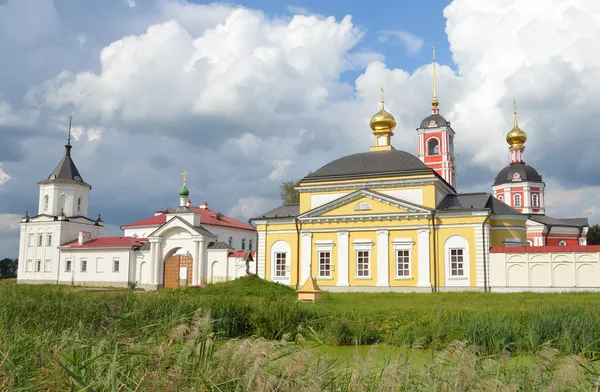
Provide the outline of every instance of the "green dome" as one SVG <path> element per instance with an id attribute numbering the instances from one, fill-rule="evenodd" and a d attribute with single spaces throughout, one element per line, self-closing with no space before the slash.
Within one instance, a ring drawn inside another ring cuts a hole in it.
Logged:
<path id="1" fill-rule="evenodd" d="M 185 197 L 189 196 L 189 191 L 186 186 L 182 186 L 182 187 L 179 192 L 179 194 L 181 197 Z"/>

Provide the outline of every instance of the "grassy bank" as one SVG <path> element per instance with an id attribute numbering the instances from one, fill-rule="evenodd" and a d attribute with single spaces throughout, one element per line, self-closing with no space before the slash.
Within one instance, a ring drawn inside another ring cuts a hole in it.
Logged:
<path id="1" fill-rule="evenodd" d="M 304 350 L 309 345 L 385 344 L 417 351 L 427 350 L 427 365 L 419 359 L 418 366 L 403 367 L 403 360 L 396 358 L 376 365 L 380 372 L 393 363 L 397 372 L 418 372 L 417 379 L 436 380 L 436 371 L 445 372 L 437 360 L 459 349 L 471 361 L 477 382 L 490 379 L 493 366 L 507 372 L 505 382 L 509 385 L 512 379 L 551 363 L 554 369 L 562 369 L 562 362 L 544 361 L 537 354 L 559 352 L 571 367 L 576 359 L 592 370 L 581 367 L 576 373 L 577 382 L 588 382 L 593 375 L 594 354 L 600 352 L 600 297 L 595 294 L 491 294 L 480 293 L 410 294 L 327 294 L 323 302 L 316 304 L 297 303 L 294 290 L 254 278 L 244 278 L 237 281 L 205 288 L 142 293 L 123 291 L 93 293 L 61 287 L 6 284 L 0 286 L 0 380 L 0 390 L 23 387 L 51 382 L 64 383 L 81 378 L 82 385 L 93 384 L 103 391 L 110 380 L 135 389 L 143 377 L 152 380 L 151 386 L 172 382 L 171 376 L 185 379 L 182 389 L 200 385 L 202 374 L 213 372 L 211 382 L 228 384 L 220 390 L 230 390 L 230 375 L 216 375 L 224 365 L 224 358 L 236 351 L 240 361 L 254 369 L 258 360 L 244 357 L 243 350 L 263 350 L 263 358 L 282 356 L 282 363 L 298 355 L 331 367 L 326 373 L 348 386 L 354 378 L 358 361 L 343 366 L 337 361 L 325 360 L 323 350 Z M 285 369 L 265 364 L 261 371 L 273 382 L 283 382 Z M 536 359 L 526 366 L 509 366 L 502 358 L 526 354 Z M 210 335 L 211 359 L 202 358 L 207 342 L 200 342 Z M 249 338 L 224 344 L 218 348 L 213 342 L 223 342 L 232 338 Z M 489 359 L 495 361 L 492 367 L 485 367 Z M 398 373 L 393 378 L 404 377 L 405 373 Z M 293 344 L 276 343 L 282 339 Z"/>

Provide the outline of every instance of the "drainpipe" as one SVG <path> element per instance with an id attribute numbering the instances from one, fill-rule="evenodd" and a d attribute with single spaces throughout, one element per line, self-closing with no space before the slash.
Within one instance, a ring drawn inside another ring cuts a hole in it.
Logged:
<path id="1" fill-rule="evenodd" d="M 436 210 L 433 210 L 431 214 L 432 214 L 431 220 L 432 224 L 432 228 L 433 252 L 433 272 L 434 278 L 433 280 L 432 291 L 435 292 L 437 291 L 437 255 L 437 240 L 435 224 L 435 214 Z"/>
<path id="2" fill-rule="evenodd" d="M 488 221 L 492 215 L 492 210 L 490 210 L 486 218 L 482 224 L 482 229 L 483 251 L 483 259 L 484 281 L 484 292 L 488 291 L 487 273 L 486 260 L 486 253 L 485 232 L 485 226 Z M 489 246 L 491 244 L 488 244 L 488 248 Z"/>
<path id="3" fill-rule="evenodd" d="M 300 280 L 300 232 L 298 224 L 298 219 L 294 218 L 295 225 L 296 229 L 297 238 L 296 255 L 296 263 L 297 273 L 296 286 L 296 290 L 300 289 L 299 288 Z"/>

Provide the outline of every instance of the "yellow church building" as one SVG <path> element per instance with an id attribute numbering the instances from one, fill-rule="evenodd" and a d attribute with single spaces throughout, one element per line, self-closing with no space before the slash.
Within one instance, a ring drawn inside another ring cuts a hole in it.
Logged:
<path id="1" fill-rule="evenodd" d="M 302 179 L 296 188 L 299 192 L 299 204 L 282 205 L 254 219 L 258 231 L 257 272 L 259 276 L 271 281 L 299 287 L 312 275 L 323 290 L 338 291 L 398 291 L 485 290 L 490 286 L 489 247 L 526 245 L 526 216 L 487 193 L 460 194 L 456 192 L 453 142 L 454 134 L 450 123 L 440 115 L 434 87 L 433 113 L 423 120 L 418 131 L 418 156 L 395 149 L 391 143 L 396 121 L 385 109 L 382 96 L 381 109 L 369 122 L 376 141 L 369 151 L 343 157 L 329 163 Z"/>

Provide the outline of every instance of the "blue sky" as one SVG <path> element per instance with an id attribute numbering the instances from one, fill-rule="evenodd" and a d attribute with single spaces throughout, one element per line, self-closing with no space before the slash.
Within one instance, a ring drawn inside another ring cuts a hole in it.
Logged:
<path id="1" fill-rule="evenodd" d="M 69 112 L 75 112 L 73 157 L 85 180 L 91 184 L 90 216 L 102 215 L 109 234 L 120 234 L 119 226 L 151 215 L 156 209 L 176 206 L 183 169 L 188 170 L 192 204 L 206 200 L 212 209 L 246 220 L 278 205 L 280 181 L 299 178 L 335 158 L 367 150 L 374 140 L 367 122 L 378 109 L 380 86 L 386 89 L 386 105 L 398 122 L 392 142 L 396 148 L 416 154 L 416 127 L 430 111 L 432 78 L 431 45 L 437 46 L 439 108 L 456 130 L 457 180 L 459 192 L 490 192 L 494 176 L 510 161 L 504 137 L 512 126 L 512 98 L 517 97 L 521 126 L 529 135 L 524 159 L 544 175 L 548 215 L 559 217 L 587 216 L 592 223 L 600 222 L 600 157 L 596 151 L 600 136 L 592 127 L 578 127 L 590 112 L 589 102 L 600 101 L 600 50 L 595 42 L 600 34 L 600 11 L 595 0 L 480 0 L 367 2 L 315 1 L 251 1 L 235 3 L 193 3 L 182 0 L 0 0 L 0 153 L 0 256 L 16 254 L 20 215 L 37 212 L 38 181 L 47 177 L 62 156 Z"/>

